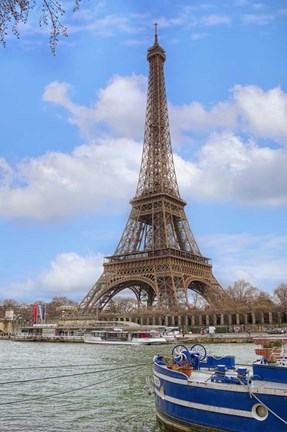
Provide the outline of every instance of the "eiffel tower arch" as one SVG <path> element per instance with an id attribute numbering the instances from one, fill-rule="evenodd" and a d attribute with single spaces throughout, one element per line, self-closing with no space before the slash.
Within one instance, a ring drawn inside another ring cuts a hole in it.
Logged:
<path id="1" fill-rule="evenodd" d="M 157 28 L 155 24 L 155 37 L 153 46 L 148 49 L 147 58 L 149 65 L 149 78 L 142 159 L 138 183 L 135 196 L 130 202 L 132 208 L 125 228 L 114 254 L 104 259 L 103 274 L 80 303 L 80 307 L 83 312 L 95 308 L 102 310 L 115 295 L 128 288 L 134 293 L 139 307 L 152 307 L 163 310 L 170 309 L 175 310 L 189 305 L 188 294 L 191 289 L 204 297 L 209 303 L 214 304 L 224 295 L 224 291 L 213 275 L 211 261 L 202 255 L 193 235 L 184 210 L 186 204 L 180 196 L 175 170 L 171 143 L 164 74 L 165 50 L 158 44 Z"/>

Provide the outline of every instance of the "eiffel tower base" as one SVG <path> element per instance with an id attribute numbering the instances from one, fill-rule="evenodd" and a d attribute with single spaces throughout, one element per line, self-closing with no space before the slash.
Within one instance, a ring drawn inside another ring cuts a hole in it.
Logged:
<path id="1" fill-rule="evenodd" d="M 157 257 L 155 252 L 141 254 L 137 257 L 125 256 L 119 257 L 115 256 L 107 258 L 108 262 L 104 263 L 104 271 L 102 275 L 83 300 L 80 306 L 83 312 L 94 309 L 102 310 L 114 296 L 125 289 L 130 289 L 136 297 L 138 308 L 152 307 L 159 310 L 174 310 L 183 309 L 189 307 L 189 290 L 195 291 L 202 296 L 210 303 L 214 305 L 222 298 L 223 290 L 213 275 L 208 259 L 179 251 L 168 251 L 160 250 Z"/>

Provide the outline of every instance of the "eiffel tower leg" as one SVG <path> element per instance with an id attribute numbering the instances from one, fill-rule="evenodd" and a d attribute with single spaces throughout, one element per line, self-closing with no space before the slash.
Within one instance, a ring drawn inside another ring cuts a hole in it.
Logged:
<path id="1" fill-rule="evenodd" d="M 186 290 L 184 286 L 184 281 L 182 276 L 178 276 L 174 277 L 175 284 L 177 297 L 178 306 L 185 307 L 186 307 L 186 304 L 188 304 L 188 299 Z"/>
<path id="2" fill-rule="evenodd" d="M 144 289 L 143 288 L 139 288 L 137 293 L 136 296 L 137 300 L 137 304 L 138 308 L 145 307 L 152 307 L 155 298 L 155 294 L 152 288 L 150 287 L 148 287 Z"/>

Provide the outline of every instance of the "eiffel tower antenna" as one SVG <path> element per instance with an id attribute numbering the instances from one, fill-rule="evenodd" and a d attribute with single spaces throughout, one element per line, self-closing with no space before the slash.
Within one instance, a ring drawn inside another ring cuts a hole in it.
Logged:
<path id="1" fill-rule="evenodd" d="M 147 53 L 147 59 L 149 63 L 149 77 L 143 149 L 139 177 L 135 197 L 130 201 L 132 208 L 125 229 L 113 255 L 105 258 L 103 274 L 80 303 L 83 312 L 95 308 L 102 310 L 114 296 L 123 290 L 128 288 L 134 293 L 139 307 L 153 307 L 160 310 L 185 308 L 189 303 L 188 295 L 190 290 L 197 292 L 209 302 L 214 304 L 225 293 L 213 275 L 210 260 L 202 256 L 191 230 L 184 209 L 186 204 L 180 196 L 174 164 L 170 133 L 164 73 L 165 51 L 158 43 L 157 23 L 155 23 L 154 43 Z"/>
<path id="2" fill-rule="evenodd" d="M 154 23 L 155 31 L 155 44 L 159 43 L 158 42 L 157 29 L 158 24 L 156 23 Z"/>

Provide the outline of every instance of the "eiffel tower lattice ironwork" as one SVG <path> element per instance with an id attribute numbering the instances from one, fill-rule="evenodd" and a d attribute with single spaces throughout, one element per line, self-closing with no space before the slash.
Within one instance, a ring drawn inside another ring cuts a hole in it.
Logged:
<path id="1" fill-rule="evenodd" d="M 143 151 L 139 178 L 135 197 L 130 201 L 132 208 L 125 228 L 114 255 L 105 258 L 103 274 L 79 305 L 83 312 L 93 308 L 103 309 L 114 296 L 127 287 L 135 294 L 139 307 L 152 306 L 158 309 L 180 309 L 189 305 L 188 290 L 196 291 L 211 303 L 215 303 L 224 292 L 212 273 L 210 260 L 202 256 L 191 230 L 184 209 L 185 203 L 180 197 L 174 165 L 170 134 L 164 74 L 165 51 L 158 43 L 156 27 L 154 45 L 148 50 L 147 57 L 150 66 Z"/>

